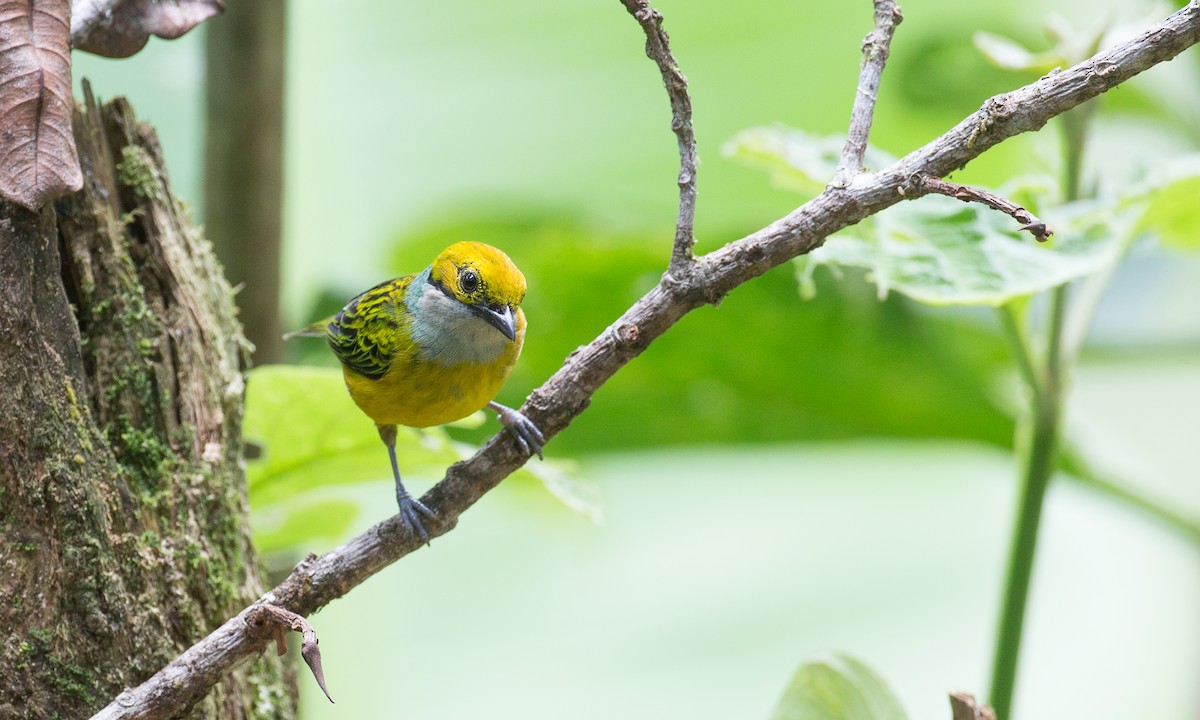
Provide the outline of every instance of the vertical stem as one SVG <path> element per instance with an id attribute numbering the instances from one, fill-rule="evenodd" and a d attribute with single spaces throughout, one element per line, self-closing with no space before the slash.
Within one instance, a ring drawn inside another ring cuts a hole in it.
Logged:
<path id="1" fill-rule="evenodd" d="M 1007 720 L 1011 714 L 1023 627 L 1045 493 L 1055 466 L 1055 457 L 1059 438 L 1062 401 L 1061 337 L 1067 297 L 1067 286 L 1060 286 L 1053 291 L 1045 366 L 1039 369 L 1033 365 L 1027 344 L 1009 310 L 1005 309 L 1005 327 L 1030 390 L 1031 412 L 1022 419 L 1018 439 L 1018 451 L 1022 454 L 1021 485 L 1016 522 L 1012 536 L 1002 609 L 996 638 L 990 699 L 998 720 Z"/>
<path id="2" fill-rule="evenodd" d="M 1088 127 L 1095 108 L 1095 103 L 1084 103 L 1062 114 L 1060 126 L 1062 132 L 1064 148 L 1063 195 L 1065 201 L 1070 202 L 1083 198 L 1085 194 L 1081 185 L 1083 159 Z"/>
<path id="3" fill-rule="evenodd" d="M 1062 114 L 1062 130 L 1066 147 L 1063 180 L 1063 198 L 1077 198 L 1080 193 L 1079 183 L 1081 175 L 1082 153 L 1082 141 L 1083 133 L 1078 131 L 1077 125 L 1081 122 L 1081 118 L 1075 115 L 1075 109 Z"/>
<path id="4" fill-rule="evenodd" d="M 1031 405 L 1020 425 L 1017 440 L 1017 452 L 1022 461 L 1020 494 L 1016 521 L 1011 540 L 1002 608 L 996 638 L 991 680 L 990 701 L 998 720 L 1010 720 L 1024 620 L 1045 493 L 1056 465 L 1056 454 L 1061 428 L 1064 366 L 1063 339 L 1069 286 L 1061 284 L 1052 291 L 1043 362 L 1039 368 L 1010 308 L 1004 308 L 1003 325 L 1014 350 L 1014 358 L 1030 391 Z M 1063 193 L 1065 202 L 1077 201 L 1082 195 L 1082 163 L 1089 122 L 1095 106 L 1089 103 L 1062 114 L 1063 150 L 1064 156 Z"/>

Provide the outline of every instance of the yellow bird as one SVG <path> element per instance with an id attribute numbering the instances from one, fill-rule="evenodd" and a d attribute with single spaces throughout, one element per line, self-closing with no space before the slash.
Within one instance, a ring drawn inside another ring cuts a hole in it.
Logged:
<path id="1" fill-rule="evenodd" d="M 395 452 L 396 426 L 427 427 L 458 420 L 486 406 L 493 409 L 527 452 L 542 456 L 543 434 L 523 413 L 492 401 L 517 362 L 525 338 L 526 320 L 520 305 L 526 294 L 526 279 L 504 252 L 479 242 L 459 242 L 448 247 L 423 271 L 384 282 L 350 300 L 338 314 L 285 336 L 323 336 L 343 365 L 345 383 L 354 402 L 374 422 L 389 453 L 401 518 L 424 541 L 429 541 L 420 516 L 435 517 L 428 508 L 404 489 Z"/>

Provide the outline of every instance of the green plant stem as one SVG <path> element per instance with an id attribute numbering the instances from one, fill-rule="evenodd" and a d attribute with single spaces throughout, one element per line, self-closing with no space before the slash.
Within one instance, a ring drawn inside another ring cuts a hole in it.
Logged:
<path id="1" fill-rule="evenodd" d="M 1063 413 L 1064 339 L 1067 311 L 1068 285 L 1060 285 L 1052 291 L 1046 335 L 1045 353 L 1039 368 L 1027 338 L 1010 306 L 1003 309 L 1002 321 L 1018 366 L 1029 391 L 1031 403 L 1020 425 L 1016 448 L 1021 462 L 1021 485 L 1017 515 L 1011 541 L 1002 608 L 996 638 L 989 700 L 998 720 L 1010 720 L 1015 688 L 1021 640 L 1043 504 L 1049 481 L 1055 469 Z M 1066 203 L 1083 197 L 1082 170 L 1084 150 L 1094 105 L 1089 103 L 1062 114 L 1063 149 L 1064 153 L 1063 193 Z"/>
<path id="2" fill-rule="evenodd" d="M 1085 103 L 1061 115 L 1061 124 L 1064 147 L 1063 194 L 1065 202 L 1071 202 L 1079 199 L 1085 195 L 1081 184 L 1083 159 L 1088 127 L 1095 108 L 1094 103 Z"/>
<path id="3" fill-rule="evenodd" d="M 1029 391 L 1032 406 L 1021 422 L 1017 446 L 1022 461 L 1021 484 L 1016 521 L 1011 542 L 1002 609 L 995 644 L 990 699 L 998 720 L 1006 720 L 1010 717 L 1017 672 L 1021 640 L 1043 504 L 1050 478 L 1055 468 L 1062 413 L 1062 338 L 1067 298 L 1067 286 L 1058 286 L 1052 294 L 1046 351 L 1042 367 L 1035 366 L 1032 351 L 1010 308 L 1005 308 L 1002 314 L 1003 323 Z"/>
<path id="4" fill-rule="evenodd" d="M 1059 452 L 1060 466 L 1067 479 L 1117 501 L 1127 507 L 1136 508 L 1185 539 L 1200 547 L 1200 518 L 1175 510 L 1165 502 L 1137 489 L 1127 481 L 1110 477 L 1092 466 L 1081 452 L 1065 443 Z"/>
<path id="5" fill-rule="evenodd" d="M 997 308 L 1005 337 L 1008 343 L 1010 352 L 1028 390 L 1035 395 L 1040 392 L 1040 385 L 1027 339 L 1020 325 L 1016 310 L 1011 302 Z"/>

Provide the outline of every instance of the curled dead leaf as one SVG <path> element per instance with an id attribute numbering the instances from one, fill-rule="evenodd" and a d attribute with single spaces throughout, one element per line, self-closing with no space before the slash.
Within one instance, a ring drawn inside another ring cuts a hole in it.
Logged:
<path id="1" fill-rule="evenodd" d="M 73 5 L 74 14 L 71 29 L 71 39 L 75 48 L 106 57 L 119 58 L 131 56 L 141 50 L 152 35 L 167 39 L 178 38 L 200 23 L 224 11 L 224 0 L 174 0 L 167 2 L 159 0 L 76 0 Z"/>
<path id="2" fill-rule="evenodd" d="M 305 631 L 300 654 L 310 668 L 317 683 L 329 701 L 333 703 L 324 679 L 321 657 L 315 632 Z"/>
<path id="3" fill-rule="evenodd" d="M 330 702 L 334 702 L 328 691 L 324 677 L 318 639 L 315 630 L 303 616 L 276 605 L 264 602 L 255 606 L 255 612 L 251 617 L 251 624 L 257 627 L 263 627 L 268 623 L 273 623 L 271 630 L 276 642 L 277 652 L 281 655 L 286 653 L 286 643 L 283 638 L 283 629 L 289 629 L 302 635 L 301 656 L 309 667 L 318 685 Z"/>
<path id="4" fill-rule="evenodd" d="M 50 200 L 81 187 L 82 177 L 72 130 L 72 96 L 68 18 L 70 9 L 68 0 L 0 0 L 0 195 L 29 209 L 36 210 Z"/>

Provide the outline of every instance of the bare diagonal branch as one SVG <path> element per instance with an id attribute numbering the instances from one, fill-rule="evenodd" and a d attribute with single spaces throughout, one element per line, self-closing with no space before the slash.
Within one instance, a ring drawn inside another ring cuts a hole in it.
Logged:
<path id="1" fill-rule="evenodd" d="M 692 309 L 716 301 L 742 283 L 822 244 L 826 237 L 902 200 L 899 190 L 918 172 L 941 178 L 1005 139 L 1043 127 L 1050 119 L 1175 56 L 1200 41 L 1200 0 L 1193 2 L 1135 38 L 1071 67 L 1007 94 L 991 98 L 980 109 L 940 137 L 877 173 L 859 174 L 843 187 L 833 186 L 784 217 L 689 264 L 684 272 L 655 286 L 594 340 L 572 353 L 559 370 L 531 395 L 521 410 L 551 438 L 587 408 L 594 391 Z M 249 608 L 214 631 L 137 688 L 125 692 L 94 718 L 168 718 L 179 714 L 237 664 L 260 650 L 271 638 L 252 632 L 246 623 Z M 345 594 L 373 574 L 420 546 L 394 517 L 380 523 L 325 555 L 308 559 L 272 591 L 273 603 L 305 616 Z M 459 515 L 528 459 L 509 433 L 500 433 L 469 459 L 451 466 L 445 478 L 421 499 L 439 518 L 427 528 L 432 538 L 451 530 Z"/>
<path id="2" fill-rule="evenodd" d="M 672 129 L 677 137 L 680 160 L 678 183 L 680 195 L 675 237 L 668 274 L 677 274 L 693 262 L 694 222 L 696 195 L 697 149 L 692 123 L 691 103 L 687 88 L 687 80 L 671 52 L 668 36 L 662 26 L 663 16 L 648 4 L 648 0 L 622 0 L 623 5 L 642 27 L 647 37 L 646 54 L 659 68 L 672 108 Z"/>
<path id="3" fill-rule="evenodd" d="M 890 45 L 896 28 L 903 19 L 895 0 L 874 0 L 875 18 L 874 28 L 864 39 L 862 47 L 863 60 L 846 141 L 841 157 L 834 182 L 843 186 L 855 175 L 862 171 L 862 166 L 868 144 L 881 77 L 890 53 Z"/>

